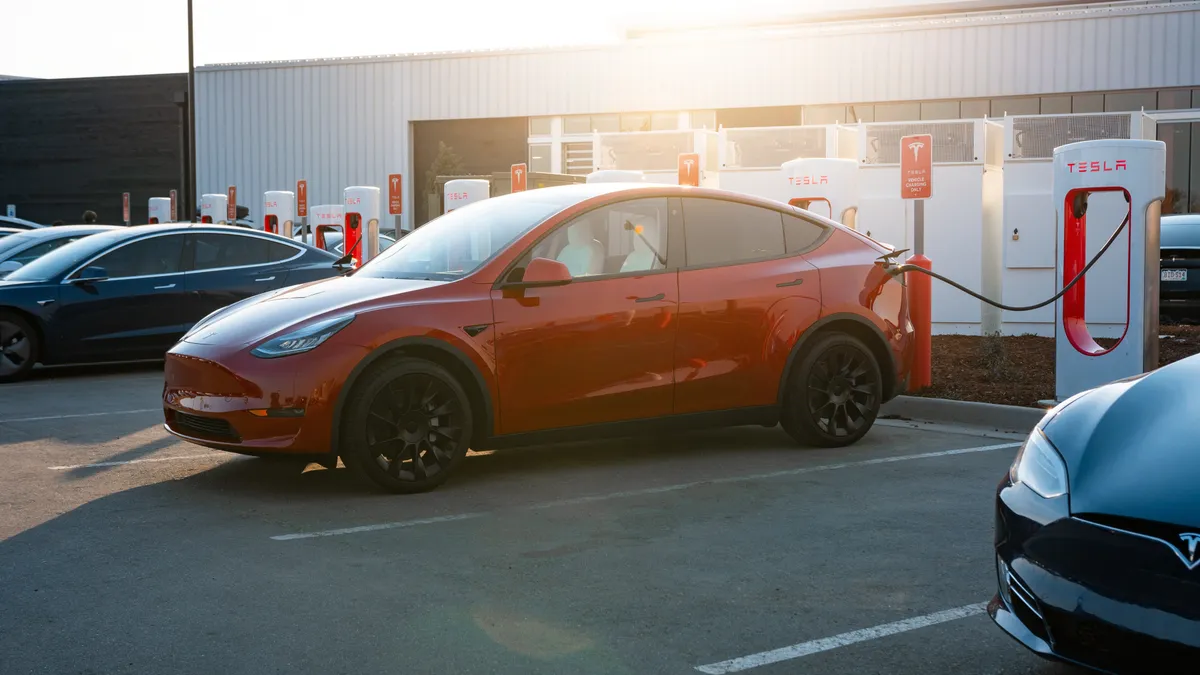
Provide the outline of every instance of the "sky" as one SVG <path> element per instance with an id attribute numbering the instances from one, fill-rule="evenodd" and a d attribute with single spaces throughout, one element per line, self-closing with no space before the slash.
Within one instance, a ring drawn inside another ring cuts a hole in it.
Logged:
<path id="1" fill-rule="evenodd" d="M 672 25 L 682 22 L 719 23 L 786 17 L 831 6 L 824 0 L 437 0 L 193 0 L 196 65 L 219 63 L 602 43 L 619 39 L 625 28 Z M 81 77 L 181 72 L 187 69 L 187 0 L 0 0 L 5 29 L 0 40 L 0 74 L 44 78 Z M 941 0 L 839 0 L 839 10 L 878 5 L 930 4 Z"/>

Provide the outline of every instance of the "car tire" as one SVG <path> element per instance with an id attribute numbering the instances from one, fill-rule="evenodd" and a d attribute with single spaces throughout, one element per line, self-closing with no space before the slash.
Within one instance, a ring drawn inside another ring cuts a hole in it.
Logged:
<path id="1" fill-rule="evenodd" d="M 869 431 L 877 416 L 882 402 L 882 376 L 880 366 L 868 347 L 855 337 L 841 333 L 830 333 L 817 337 L 799 356 L 799 361 L 792 370 L 784 395 L 781 423 L 785 431 L 801 444 L 822 447 L 843 447 L 857 442 Z"/>
<path id="2" fill-rule="evenodd" d="M 465 458 L 473 430 L 470 400 L 462 386 L 450 372 L 438 364 L 424 359 L 406 357 L 389 361 L 366 372 L 351 392 L 342 422 L 341 455 L 343 463 L 353 471 L 390 492 L 407 494 L 428 491 L 442 484 Z"/>
<path id="3" fill-rule="evenodd" d="M 0 383 L 19 381 L 26 378 L 40 357 L 39 336 L 35 327 L 23 316 L 9 312 L 0 312 Z"/>

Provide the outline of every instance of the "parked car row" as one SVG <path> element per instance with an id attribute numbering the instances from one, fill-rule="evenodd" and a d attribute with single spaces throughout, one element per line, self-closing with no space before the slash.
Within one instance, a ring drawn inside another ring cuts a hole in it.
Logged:
<path id="1" fill-rule="evenodd" d="M 62 244 L 18 267 L 0 282 L 0 382 L 24 378 L 36 363 L 52 364 L 159 358 L 197 321 L 217 309 L 267 291 L 341 274 L 337 255 L 273 235 L 236 227 L 193 224 L 173 224 L 107 228 Z"/>

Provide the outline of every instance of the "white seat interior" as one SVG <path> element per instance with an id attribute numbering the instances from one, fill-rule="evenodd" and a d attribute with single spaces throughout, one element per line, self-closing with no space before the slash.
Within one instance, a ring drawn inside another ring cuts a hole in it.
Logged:
<path id="1" fill-rule="evenodd" d="M 633 240 L 633 249 L 626 258 L 621 267 L 621 272 L 642 271 L 648 271 L 657 268 L 657 255 L 647 242 L 657 245 L 660 240 L 658 227 L 657 223 L 636 223 L 635 226 L 642 228 L 641 237 L 634 233 Z"/>
<path id="2" fill-rule="evenodd" d="M 578 277 L 598 274 L 602 272 L 604 260 L 604 247 L 594 239 L 589 222 L 584 221 L 572 225 L 567 228 L 568 244 L 559 253 L 556 259 L 566 265 L 572 277 Z"/>

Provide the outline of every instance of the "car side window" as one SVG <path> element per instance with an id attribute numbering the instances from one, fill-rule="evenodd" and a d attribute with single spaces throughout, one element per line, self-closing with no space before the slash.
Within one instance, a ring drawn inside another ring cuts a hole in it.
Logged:
<path id="1" fill-rule="evenodd" d="M 255 265 L 269 262 L 268 255 L 268 245 L 272 243 L 261 237 L 216 233 L 197 233 L 191 236 L 193 255 L 192 271 L 199 271 Z"/>
<path id="2" fill-rule="evenodd" d="M 45 242 L 29 248 L 14 256 L 10 259 L 23 265 L 27 264 L 58 248 L 78 239 L 80 237 L 71 237 Z"/>
<path id="3" fill-rule="evenodd" d="M 826 227 L 800 217 L 785 214 L 783 217 L 786 246 L 786 251 L 790 254 L 803 252 L 809 250 L 825 233 Z"/>
<path id="4" fill-rule="evenodd" d="M 687 266 L 725 265 L 780 256 L 786 252 L 781 212 L 755 206 L 719 199 L 684 198 L 683 206 Z"/>
<path id="5" fill-rule="evenodd" d="M 266 261 L 271 262 L 279 262 L 287 260 L 297 255 L 300 251 L 295 247 L 279 242 L 267 241 L 267 250 Z"/>
<path id="6" fill-rule="evenodd" d="M 668 234 L 668 198 L 650 198 L 622 202 L 594 209 L 559 227 L 535 246 L 519 266 L 524 267 L 534 256 L 564 262 L 574 279 L 627 273 L 648 272 L 666 269 Z"/>
<path id="7" fill-rule="evenodd" d="M 107 253 L 87 266 L 92 267 L 102 267 L 108 279 L 179 273 L 183 267 L 181 262 L 184 240 L 184 235 L 168 235 L 151 237 L 135 241 Z"/>

